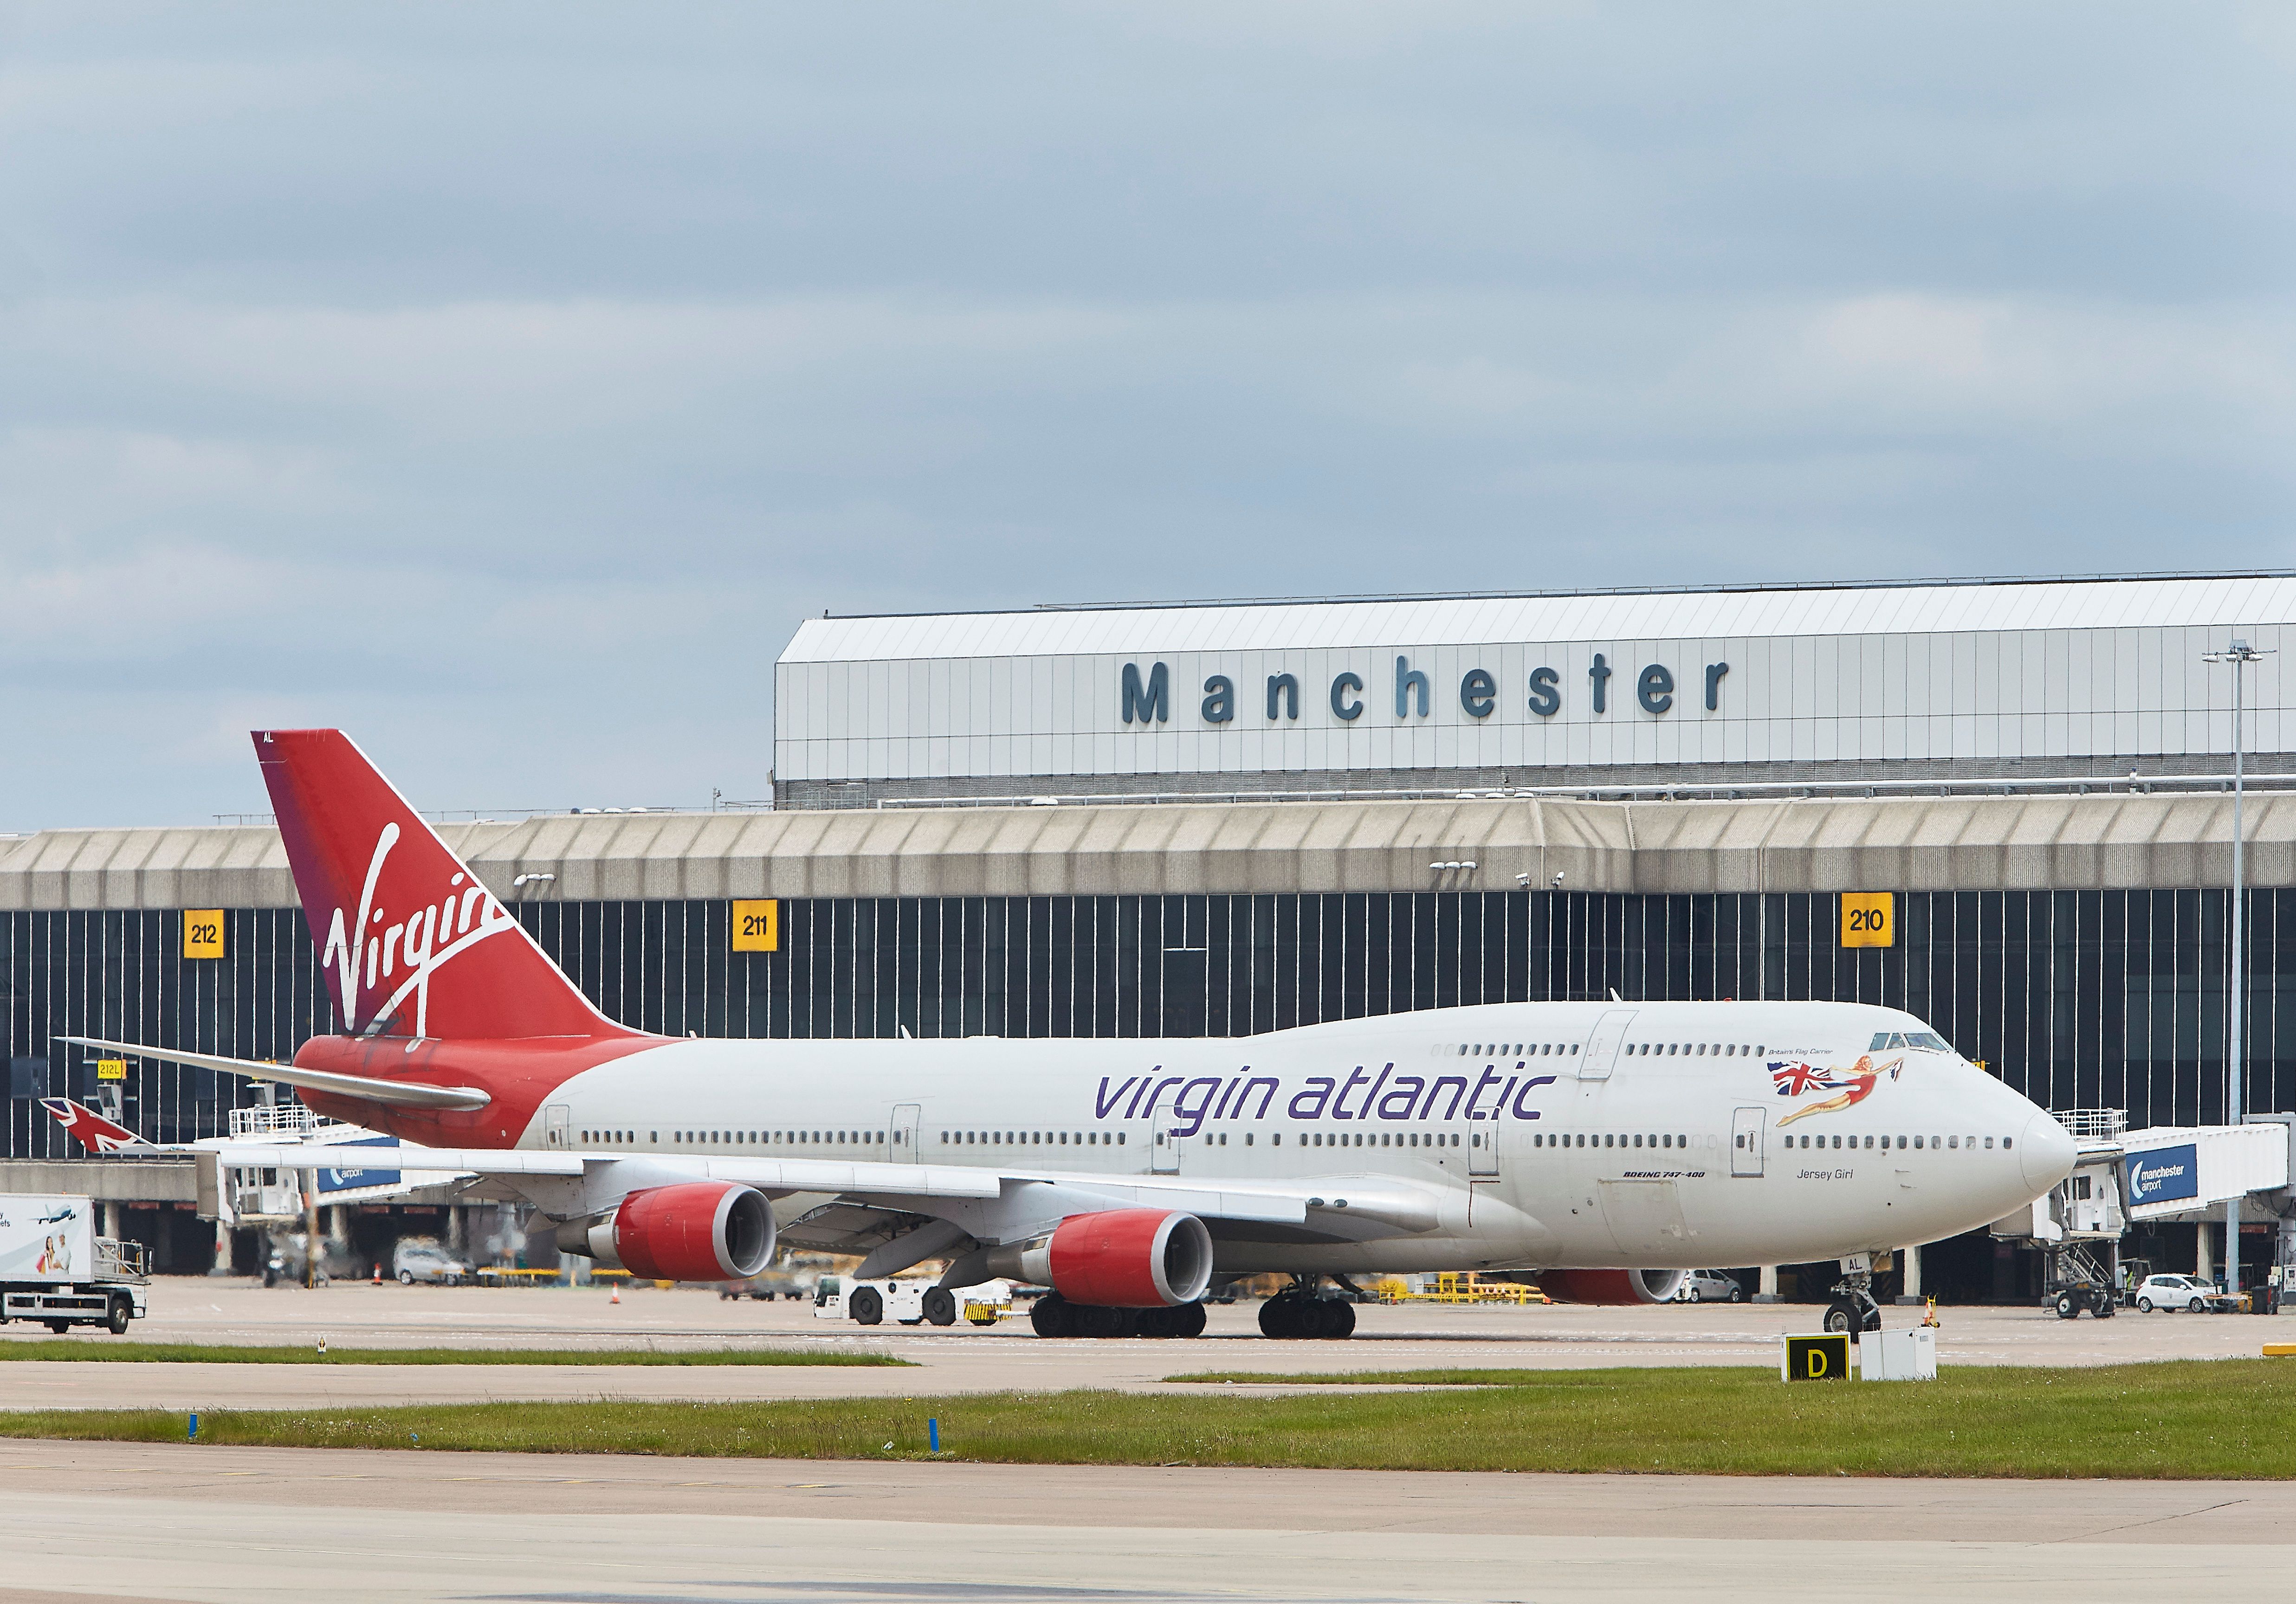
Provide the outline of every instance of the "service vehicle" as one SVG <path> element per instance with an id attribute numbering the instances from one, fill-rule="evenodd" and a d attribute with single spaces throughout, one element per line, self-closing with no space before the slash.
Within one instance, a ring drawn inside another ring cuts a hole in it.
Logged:
<path id="1" fill-rule="evenodd" d="M 454 1256 L 433 1239 L 410 1238 L 399 1240 L 393 1248 L 392 1274 L 404 1286 L 421 1282 L 458 1286 L 473 1276 L 471 1262 Z"/>
<path id="2" fill-rule="evenodd" d="M 2135 1305 L 2142 1313 L 2180 1310 L 2198 1313 L 2237 1307 L 2239 1300 L 2210 1283 L 2183 1274 L 2166 1273 L 2149 1276 L 2137 1287 Z"/>
<path id="3" fill-rule="evenodd" d="M 94 1204 L 87 1197 L 37 1194 L 0 1195 L 0 1323 L 17 1319 L 44 1323 L 59 1336 L 76 1325 L 101 1325 L 117 1336 L 147 1313 L 148 1256 L 144 1244 L 100 1236 L 94 1232 Z"/>
<path id="4" fill-rule="evenodd" d="M 968 1322 L 979 1326 L 993 1326 L 1013 1312 L 1013 1288 L 1009 1281 L 996 1279 L 966 1289 L 960 1298 L 960 1313 Z"/>
<path id="5" fill-rule="evenodd" d="M 318 1112 L 403 1139 L 392 1159 L 405 1171 L 466 1173 L 552 1221 L 558 1248 L 652 1278 L 717 1282 L 756 1275 L 783 1246 L 857 1258 L 869 1283 L 937 1260 L 948 1294 L 998 1277 L 1052 1286 L 1030 1314 L 1043 1338 L 1187 1333 L 1215 1277 L 1281 1273 L 1290 1284 L 1258 1312 L 1267 1337 L 1346 1336 L 1354 1311 L 1329 1292 L 1349 1277 L 1511 1266 L 1562 1302 L 1647 1305 L 1673 1297 L 1687 1247 L 1734 1264 L 1839 1263 L 1826 1330 L 1879 1329 L 1871 1263 L 1903 1242 L 1940 1240 L 2024 1210 L 2071 1174 L 2078 1150 L 2070 1132 L 1903 1009 L 1801 999 L 1488 1002 L 1332 1020 L 1235 1038 L 703 1039 L 656 1034 L 605 1016 L 341 731 L 265 729 L 251 737 L 340 1030 L 304 1040 L 288 1065 L 88 1036 L 55 1038 L 108 1052 L 291 1084 Z M 303 1146 L 232 1140 L 214 1154 L 224 1166 L 306 1169 L 321 1163 Z M 820 1201 L 779 1222 L 775 1199 Z"/>
<path id="6" fill-rule="evenodd" d="M 940 1327 L 953 1324 L 959 1315 L 955 1292 L 922 1277 L 868 1279 L 825 1274 L 816 1284 L 814 1298 L 816 1319 L 849 1319 L 862 1325 L 878 1325 L 889 1318 L 907 1326 L 929 1322 Z"/>
<path id="7" fill-rule="evenodd" d="M 1694 1303 L 1707 1301 L 1742 1302 L 1745 1295 L 1742 1286 L 1734 1279 L 1714 1270 L 1692 1270 L 1685 1273 L 1681 1289 L 1677 1294 L 1677 1301 Z"/>

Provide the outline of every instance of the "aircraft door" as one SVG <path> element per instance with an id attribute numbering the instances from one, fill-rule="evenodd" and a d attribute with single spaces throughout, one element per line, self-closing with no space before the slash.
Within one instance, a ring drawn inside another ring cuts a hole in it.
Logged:
<path id="1" fill-rule="evenodd" d="M 1498 1137 L 1500 1125 L 1494 1116 L 1488 1122 L 1471 1125 L 1468 1133 L 1468 1173 L 1472 1179 L 1496 1179 L 1499 1174 Z"/>
<path id="2" fill-rule="evenodd" d="M 566 1104 L 547 1105 L 545 1109 L 545 1146 L 553 1150 L 563 1150 L 569 1146 L 570 1109 Z"/>
<path id="3" fill-rule="evenodd" d="M 1732 1175 L 1759 1177 L 1764 1174 L 1764 1143 L 1767 1110 L 1759 1107 L 1742 1107 L 1734 1110 Z"/>
<path id="4" fill-rule="evenodd" d="M 1583 1080 L 1608 1079 L 1613 1064 L 1636 1010 L 1611 1010 L 1600 1016 L 1579 1062 L 1578 1077 Z"/>
<path id="5" fill-rule="evenodd" d="M 896 1163 L 922 1163 L 919 1138 L 919 1128 L 921 1122 L 921 1104 L 901 1104 L 892 1109 L 886 1135 L 885 1159 Z"/>
<path id="6" fill-rule="evenodd" d="M 1171 1103 L 1176 1098 L 1178 1088 L 1171 1085 L 1160 1094 L 1146 1114 L 1147 1137 L 1150 1146 L 1150 1172 L 1155 1174 L 1179 1174 L 1181 1166 L 1181 1143 L 1184 1139 L 1172 1128 Z"/>

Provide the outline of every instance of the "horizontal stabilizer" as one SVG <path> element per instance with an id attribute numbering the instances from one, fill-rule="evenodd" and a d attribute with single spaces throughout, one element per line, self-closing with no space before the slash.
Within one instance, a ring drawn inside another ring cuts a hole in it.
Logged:
<path id="1" fill-rule="evenodd" d="M 396 1082 L 258 1061 L 73 1036 L 59 1036 L 58 1040 L 117 1053 L 223 1072 L 395 1107 L 469 1111 L 485 1107 L 492 1101 L 489 1093 L 474 1087 L 442 1087 L 421 1083 Z"/>

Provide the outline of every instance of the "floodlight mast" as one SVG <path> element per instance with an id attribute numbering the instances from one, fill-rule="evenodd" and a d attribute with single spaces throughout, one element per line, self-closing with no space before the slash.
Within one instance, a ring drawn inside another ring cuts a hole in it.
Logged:
<path id="1" fill-rule="evenodd" d="M 2243 803 L 2244 775 L 2244 668 L 2269 653 L 2252 648 L 2248 640 L 2234 638 L 2226 651 L 2202 653 L 2203 662 L 2233 664 L 2234 700 L 2232 874 L 2228 962 L 2226 1122 L 2235 1125 L 2244 1123 L 2244 1008 L 2246 984 Z M 2226 1202 L 2225 1284 L 2227 1292 L 2240 1291 L 2240 1199 L 2236 1193 Z"/>

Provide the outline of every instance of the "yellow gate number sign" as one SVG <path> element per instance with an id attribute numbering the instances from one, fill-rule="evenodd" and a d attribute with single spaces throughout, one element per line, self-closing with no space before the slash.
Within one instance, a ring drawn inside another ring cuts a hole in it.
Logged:
<path id="1" fill-rule="evenodd" d="M 733 903 L 732 951 L 775 953 L 778 945 L 778 899 L 758 900 L 737 900 Z"/>
<path id="2" fill-rule="evenodd" d="M 182 954 L 184 959 L 220 959 L 224 957 L 224 915 L 222 910 L 186 910 L 184 914 Z"/>
<path id="3" fill-rule="evenodd" d="M 1850 1337 L 1847 1332 L 1783 1336 L 1782 1379 L 1791 1381 L 1849 1379 L 1850 1375 Z"/>
<path id="4" fill-rule="evenodd" d="M 1845 893 L 1841 896 L 1841 945 L 1844 947 L 1890 947 L 1894 945 L 1894 895 L 1890 893 Z"/>
<path id="5" fill-rule="evenodd" d="M 99 1059 L 96 1064 L 96 1073 L 98 1081 L 125 1081 L 127 1066 L 124 1059 Z"/>

